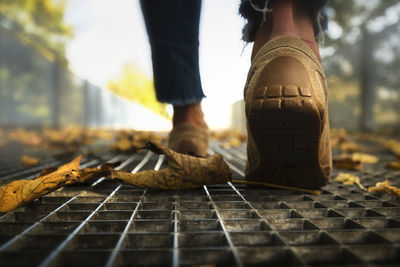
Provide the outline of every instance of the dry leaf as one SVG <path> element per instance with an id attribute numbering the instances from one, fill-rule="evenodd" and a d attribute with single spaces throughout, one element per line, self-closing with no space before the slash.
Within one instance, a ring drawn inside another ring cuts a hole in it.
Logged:
<path id="1" fill-rule="evenodd" d="M 23 155 L 21 158 L 21 161 L 22 165 L 29 166 L 36 166 L 40 164 L 40 161 L 36 158 Z"/>
<path id="2" fill-rule="evenodd" d="M 112 172 L 113 168 L 121 164 L 118 162 L 116 163 L 107 163 L 103 164 L 99 167 L 93 168 L 85 168 L 79 171 L 80 175 L 77 181 L 73 181 L 66 183 L 68 184 L 75 183 L 77 182 L 82 183 L 88 180 L 97 178 L 106 177 L 110 177 Z"/>
<path id="3" fill-rule="evenodd" d="M 385 167 L 385 168 L 393 170 L 400 170 L 400 157 L 397 161 L 393 161 L 388 163 Z"/>
<path id="4" fill-rule="evenodd" d="M 394 139 L 390 139 L 392 140 L 386 141 L 384 145 L 391 150 L 392 153 L 399 157 L 400 157 L 400 142 Z"/>
<path id="5" fill-rule="evenodd" d="M 112 178 L 122 180 L 140 187 L 163 189 L 186 189 L 197 188 L 207 184 L 213 184 L 224 183 L 230 180 L 231 172 L 228 166 L 224 161 L 221 155 L 215 154 L 208 158 L 200 158 L 181 154 L 173 151 L 162 145 L 150 142 L 146 146 L 147 148 L 156 153 L 165 155 L 168 164 L 167 168 L 158 171 L 152 170 L 147 170 L 137 173 L 131 173 L 123 171 L 112 171 Z"/>
<path id="6" fill-rule="evenodd" d="M 220 146 L 226 149 L 231 148 L 238 147 L 247 140 L 247 136 L 245 135 L 240 131 L 236 129 L 228 129 L 230 130 L 216 131 L 211 132 L 211 138 L 217 140 L 221 141 L 221 145 Z"/>
<path id="7" fill-rule="evenodd" d="M 338 129 L 332 129 L 331 132 L 331 144 L 332 148 L 338 148 L 340 144 L 345 143 L 350 141 L 350 139 L 347 134 L 346 130 L 342 128 Z"/>
<path id="8" fill-rule="evenodd" d="M 400 197 L 400 190 L 399 188 L 395 186 L 391 186 L 388 180 L 385 181 L 376 183 L 375 187 L 369 187 L 368 190 L 370 192 L 377 192 L 390 194 Z"/>
<path id="9" fill-rule="evenodd" d="M 361 161 L 361 163 L 372 164 L 374 164 L 378 162 L 378 158 L 372 155 L 367 154 L 363 153 L 354 153 L 352 156 L 353 161 Z"/>
<path id="10" fill-rule="evenodd" d="M 126 130 L 122 130 L 117 133 L 116 141 L 114 143 L 111 147 L 112 150 L 120 152 L 133 152 L 146 146 L 147 142 L 151 141 L 157 143 L 165 141 L 165 138 L 161 136 L 151 132 L 145 131 Z"/>
<path id="11" fill-rule="evenodd" d="M 354 170 L 361 170 L 362 168 L 362 164 L 360 160 L 355 160 L 351 157 L 353 156 L 345 155 L 341 155 L 341 156 L 333 158 L 333 166 L 339 169 Z"/>
<path id="12" fill-rule="evenodd" d="M 360 187 L 360 189 L 365 190 L 367 189 L 360 183 L 360 178 L 357 176 L 351 174 L 343 173 L 339 173 L 337 177 L 336 177 L 334 181 L 346 185 L 354 185 L 354 184 Z"/>
<path id="13" fill-rule="evenodd" d="M 350 152 L 350 153 L 354 152 L 358 152 L 362 151 L 362 150 L 361 146 L 353 142 L 349 141 L 344 143 L 343 143 L 339 145 L 339 149 L 344 152 Z"/>
<path id="14" fill-rule="evenodd" d="M 118 139 L 117 140 L 114 144 L 113 143 L 112 150 L 113 150 L 121 152 L 129 151 L 131 148 L 131 141 L 126 137 L 122 137 Z"/>
<path id="15" fill-rule="evenodd" d="M 233 137 L 232 136 L 229 140 L 224 142 L 220 145 L 221 147 L 226 149 L 238 147 L 244 142 L 238 138 Z"/>
<path id="16" fill-rule="evenodd" d="M 331 133 L 331 144 L 332 148 L 337 148 L 344 152 L 349 152 L 349 153 L 362 151 L 362 150 L 361 146 L 351 141 L 346 131 L 342 128 L 340 129 L 332 130 Z"/>
<path id="17" fill-rule="evenodd" d="M 79 168 L 81 156 L 79 156 L 71 162 L 59 167 L 54 171 L 43 176 L 40 176 L 32 180 L 22 180 L 14 181 L 6 185 L 0 187 L 0 212 L 5 212 L 13 210 L 18 207 L 55 190 L 71 181 L 78 180 L 79 176 Z"/>
<path id="18" fill-rule="evenodd" d="M 79 170 L 79 175 L 78 179 L 72 180 L 67 182 L 66 184 L 83 183 L 91 179 L 105 177 L 110 177 L 111 175 L 111 171 L 112 169 L 121 164 L 118 162 L 114 162 L 116 163 L 107 163 L 103 164 L 99 167 L 90 168 L 86 168 Z M 47 174 L 53 172 L 59 168 L 57 167 L 48 167 L 50 168 L 46 168 L 41 171 L 40 176 L 46 175 Z"/>
<path id="19" fill-rule="evenodd" d="M 32 130 L 27 130 L 20 128 L 18 128 L 8 133 L 8 139 L 10 140 L 17 141 L 25 145 L 36 146 L 40 145 L 42 142 L 42 140 L 36 132 Z"/>

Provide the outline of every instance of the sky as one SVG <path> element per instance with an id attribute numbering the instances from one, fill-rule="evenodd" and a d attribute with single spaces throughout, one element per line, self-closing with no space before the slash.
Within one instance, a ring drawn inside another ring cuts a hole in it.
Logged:
<path id="1" fill-rule="evenodd" d="M 67 6 L 65 18 L 66 22 L 73 25 L 75 29 L 75 38 L 67 45 L 67 57 L 70 63 L 71 70 L 77 75 L 95 84 L 105 88 L 109 80 L 116 78 L 121 74 L 124 64 L 133 63 L 151 79 L 152 75 L 151 53 L 138 0 L 69 0 Z M 203 89 L 207 97 L 203 102 L 203 109 L 210 128 L 225 128 L 230 126 L 230 108 L 231 104 L 243 98 L 243 89 L 250 63 L 251 45 L 245 47 L 245 43 L 241 40 L 241 30 L 245 21 L 238 15 L 238 8 L 240 0 L 203 0 L 200 28 L 200 67 Z"/>

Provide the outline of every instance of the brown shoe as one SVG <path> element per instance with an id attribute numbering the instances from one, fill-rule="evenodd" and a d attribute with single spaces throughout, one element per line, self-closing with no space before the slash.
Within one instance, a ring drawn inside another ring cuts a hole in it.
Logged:
<path id="1" fill-rule="evenodd" d="M 208 128 L 202 128 L 189 123 L 180 123 L 175 125 L 173 129 L 169 134 L 168 141 L 168 147 L 177 152 L 194 156 L 201 157 L 207 157 L 208 153 L 209 139 L 209 133 Z"/>
<path id="2" fill-rule="evenodd" d="M 324 73 L 318 59 L 308 45 L 299 38 L 291 36 L 281 36 L 270 41 L 262 47 L 255 57 L 252 63 L 245 88 L 244 95 L 246 104 L 245 109 L 247 119 L 248 141 L 247 151 L 248 155 L 248 162 L 246 168 L 246 179 L 296 187 L 311 188 L 323 186 L 328 182 L 332 166 L 327 99 L 327 86 Z"/>

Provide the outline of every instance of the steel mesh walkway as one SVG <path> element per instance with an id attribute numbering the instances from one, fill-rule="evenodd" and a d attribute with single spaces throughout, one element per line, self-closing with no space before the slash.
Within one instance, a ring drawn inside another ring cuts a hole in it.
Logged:
<path id="1" fill-rule="evenodd" d="M 200 189 L 181 191 L 163 191 L 151 190 L 120 184 L 102 178 L 93 183 L 65 187 L 44 197 L 36 202 L 8 213 L 0 214 L 0 266 L 137 266 L 148 265 L 171 266 L 213 265 L 222 266 L 291 265 L 309 266 L 332 265 L 389 265 L 398 266 L 400 262 L 400 201 L 393 196 L 370 194 L 355 187 L 331 183 L 323 189 L 322 195 L 316 195 L 229 183 L 204 187 Z M 157 169 L 165 167 L 164 157 L 147 152 L 131 155 L 113 154 L 100 147 L 82 161 L 83 167 L 96 166 L 105 162 L 122 162 L 118 168 L 135 172 L 145 169 Z M 392 184 L 400 185 L 400 173 L 383 169 L 383 165 L 391 159 L 390 155 L 377 151 L 380 164 L 367 166 L 363 172 L 355 172 L 367 187 L 390 177 Z M 245 147 L 223 150 L 214 142 L 210 149 L 221 153 L 229 163 L 236 179 L 242 178 L 245 161 Z M 0 160 L 1 178 L 33 177 L 39 171 L 37 167 L 16 170 L 9 167 L 13 159 Z M 39 151 L 37 155 L 47 159 L 49 154 Z M 51 160 L 43 162 L 58 164 Z"/>

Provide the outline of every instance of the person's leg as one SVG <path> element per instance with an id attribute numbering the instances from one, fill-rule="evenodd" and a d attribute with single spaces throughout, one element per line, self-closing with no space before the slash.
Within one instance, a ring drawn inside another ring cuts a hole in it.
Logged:
<path id="1" fill-rule="evenodd" d="M 297 36 L 307 43 L 319 59 L 320 59 L 319 49 L 316 41 L 311 12 L 311 8 L 303 5 L 305 1 L 281 0 L 276 1 L 271 1 L 271 12 L 267 14 L 266 19 L 259 28 L 256 33 L 254 43 L 252 54 L 252 59 L 254 57 L 261 47 L 274 38 L 285 35 Z"/>
<path id="2" fill-rule="evenodd" d="M 247 0 L 242 0 L 241 13 L 249 22 L 244 31 L 244 39 L 248 41 L 254 41 L 252 63 L 245 89 L 246 112 L 248 131 L 248 162 L 246 170 L 246 178 L 252 180 L 261 180 L 271 183 L 302 187 L 318 187 L 326 184 L 331 170 L 331 153 L 329 135 L 329 123 L 327 105 L 327 92 L 326 83 L 320 61 L 318 46 L 314 36 L 323 28 L 320 23 L 321 15 L 320 5 L 322 1 L 279 0 L 269 1 L 269 11 L 264 14 L 256 10 L 265 7 L 265 0 L 253 0 L 254 4 Z"/>
<path id="3" fill-rule="evenodd" d="M 173 105 L 173 130 L 170 135 L 170 147 L 179 152 L 188 153 L 204 156 L 206 153 L 206 145 L 200 144 L 202 148 L 199 150 L 197 142 L 196 131 L 200 133 L 201 136 L 205 136 L 205 131 L 208 129 L 203 117 L 203 113 L 201 107 L 201 101 L 204 96 L 200 80 L 198 51 L 199 43 L 198 39 L 199 33 L 199 25 L 201 6 L 201 0 L 141 0 L 141 5 L 150 42 L 152 54 L 154 81 L 157 99 L 161 102 L 165 102 Z M 207 138 L 201 138 L 200 143 L 204 143 Z"/>

